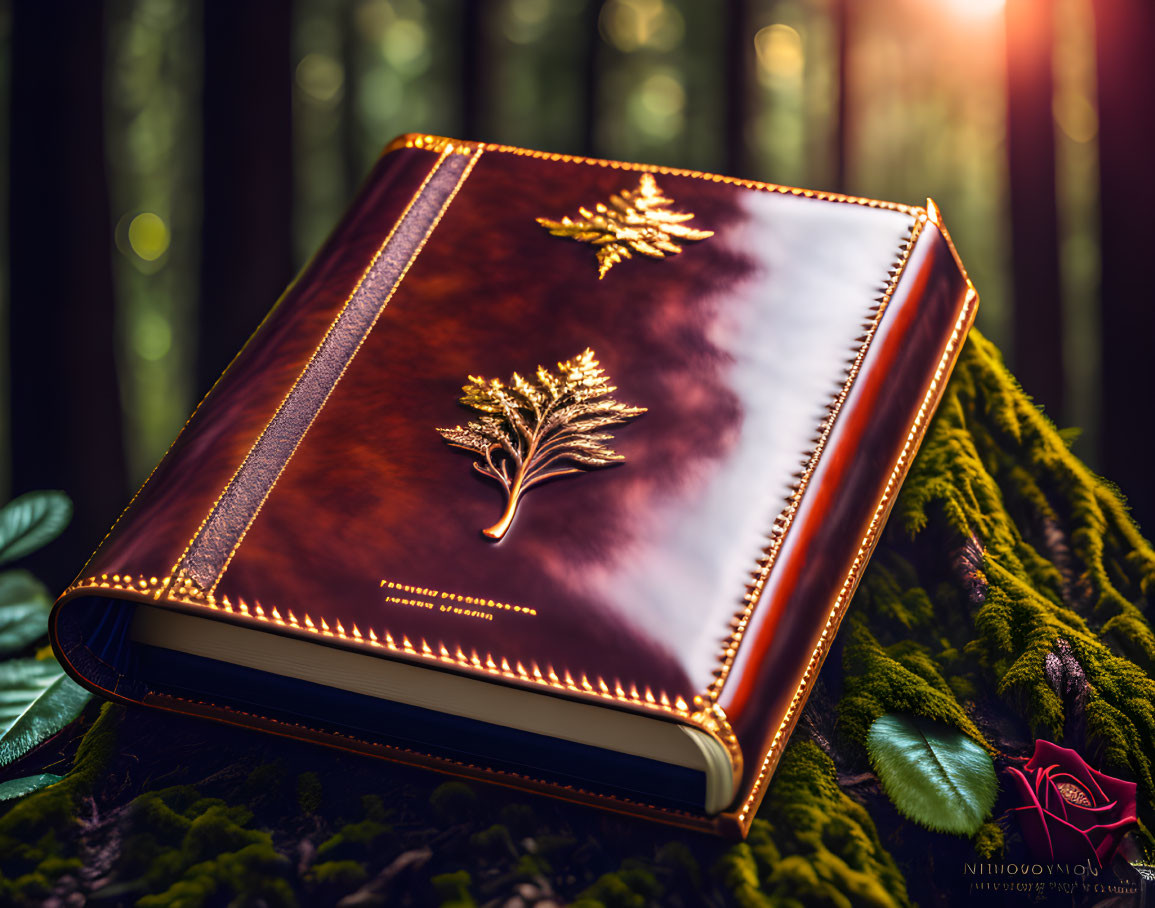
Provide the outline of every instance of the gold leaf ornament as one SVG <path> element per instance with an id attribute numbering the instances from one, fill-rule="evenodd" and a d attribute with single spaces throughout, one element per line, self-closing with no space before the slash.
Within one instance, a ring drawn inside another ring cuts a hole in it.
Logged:
<path id="1" fill-rule="evenodd" d="M 489 538 L 501 539 L 510 527 L 523 494 L 534 486 L 550 479 L 622 462 L 625 458 L 607 446 L 613 436 L 601 430 L 624 423 L 645 412 L 646 408 L 627 405 L 609 397 L 616 389 L 600 366 L 591 348 L 574 358 L 557 364 L 556 374 L 540 365 L 531 380 L 514 372 L 508 383 L 471 375 L 459 402 L 481 414 L 467 425 L 436 429 L 450 445 L 475 453 L 474 469 L 499 483 L 506 493 L 506 507 L 497 523 L 481 531 Z"/>
<path id="2" fill-rule="evenodd" d="M 570 238 L 597 246 L 597 257 L 600 279 L 616 264 L 637 253 L 658 259 L 681 252 L 682 248 L 676 241 L 699 241 L 713 236 L 713 231 L 695 229 L 685 223 L 696 216 L 691 213 L 668 210 L 674 201 L 663 194 L 652 174 L 643 172 L 638 188 L 612 195 L 608 204 L 598 202 L 592 210 L 584 207 L 579 209 L 580 218 L 563 217 L 560 221 L 537 217 L 537 222 L 548 229 L 552 235 Z"/>

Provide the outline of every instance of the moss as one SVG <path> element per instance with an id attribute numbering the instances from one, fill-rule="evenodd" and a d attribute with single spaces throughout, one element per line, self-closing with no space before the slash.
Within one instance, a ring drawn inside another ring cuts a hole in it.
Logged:
<path id="1" fill-rule="evenodd" d="M 988 822 L 982 825 L 973 838 L 972 843 L 977 854 L 988 860 L 995 859 L 1003 854 L 1005 847 L 1005 837 L 1003 828 L 996 822 Z"/>
<path id="2" fill-rule="evenodd" d="M 656 856 L 656 864 L 666 871 L 672 882 L 672 886 L 676 891 L 697 892 L 701 890 L 703 880 L 699 863 L 685 842 L 674 840 L 660 847 Z"/>
<path id="3" fill-rule="evenodd" d="M 502 824 L 495 824 L 485 829 L 473 834 L 470 839 L 470 852 L 483 858 L 500 859 L 508 855 L 517 855 L 517 850 L 507 827 Z"/>
<path id="4" fill-rule="evenodd" d="M 74 868 L 73 858 L 64 853 L 64 843 L 75 823 L 76 807 L 81 799 L 91 795 L 97 781 L 102 777 L 116 750 L 116 728 L 122 709 L 107 702 L 101 707 L 96 719 L 81 740 L 71 770 L 60 782 L 15 801 L 0 818 L 0 895 L 13 903 L 37 902 L 48 894 L 57 878 Z"/>
<path id="5" fill-rule="evenodd" d="M 255 809 L 266 807 L 275 804 L 282 794 L 282 787 L 286 780 L 286 772 L 279 762 L 261 762 L 250 772 L 241 787 L 239 794 L 244 803 Z"/>
<path id="6" fill-rule="evenodd" d="M 512 836 L 519 838 L 531 835 L 537 832 L 539 825 L 537 817 L 532 807 L 526 804 L 517 802 L 503 805 L 498 814 L 498 821 L 509 829 Z"/>
<path id="7" fill-rule="evenodd" d="M 391 812 L 386 809 L 380 796 L 372 794 L 367 795 L 363 795 L 361 799 L 362 810 L 365 819 L 385 822 Z"/>
<path id="8" fill-rule="evenodd" d="M 431 883 L 440 901 L 442 908 L 473 908 L 476 904 L 470 892 L 471 876 L 466 870 L 459 870 L 454 872 L 440 874 L 432 877 Z"/>
<path id="9" fill-rule="evenodd" d="M 477 797 L 471 787 L 461 781 L 451 781 L 439 785 L 430 795 L 429 803 L 437 820 L 446 824 L 465 822 L 473 818 L 477 808 Z"/>
<path id="10" fill-rule="evenodd" d="M 654 903 L 663 892 L 663 888 L 658 882 L 651 871 L 639 862 L 626 860 L 618 871 L 604 874 L 592 885 L 582 892 L 574 905 L 601 906 L 608 908 L 643 908 Z"/>
<path id="11" fill-rule="evenodd" d="M 238 850 L 219 853 L 211 859 L 187 867 L 179 879 L 162 892 L 142 897 L 137 903 L 138 908 L 197 908 L 204 905 L 227 904 L 265 905 L 288 908 L 298 903 L 286 876 L 289 868 L 288 861 L 274 850 L 267 833 L 257 833 L 262 839 Z"/>
<path id="12" fill-rule="evenodd" d="M 324 885 L 330 885 L 342 890 L 349 890 L 362 884 L 368 878 L 368 872 L 361 863 L 349 860 L 343 861 L 330 861 L 314 865 L 311 870 L 311 874 L 317 883 Z"/>
<path id="13" fill-rule="evenodd" d="M 367 795 L 362 798 L 363 819 L 346 824 L 317 848 L 318 861 L 363 861 L 378 853 L 393 851 L 397 842 L 391 825 L 386 820 L 388 815 L 379 796 Z"/>
<path id="14" fill-rule="evenodd" d="M 1072 457 L 1067 442 L 1017 387 L 992 347 L 976 333 L 968 342 L 838 638 L 841 653 L 824 674 L 824 687 L 837 701 L 838 724 L 826 736 L 844 771 L 865 768 L 864 736 L 872 721 L 885 712 L 910 712 L 957 727 L 996 755 L 1026 756 L 1030 730 L 1080 749 L 1101 769 L 1140 782 L 1141 829 L 1155 828 L 1151 760 L 1155 752 L 1155 644 L 1146 603 L 1155 588 L 1155 554 L 1132 523 L 1117 492 Z M 349 781 L 335 772 L 286 770 L 293 758 L 278 749 L 272 762 L 257 761 L 247 777 L 213 773 L 214 799 L 188 784 L 139 794 L 125 813 L 118 857 L 96 896 L 108 902 L 166 905 L 334 903 L 399 860 L 397 878 L 378 897 L 468 905 L 546 876 L 562 901 L 581 890 L 575 905 L 736 904 L 744 906 L 902 906 L 937 882 L 921 867 L 931 846 L 906 824 L 881 837 L 866 809 L 839 789 L 833 761 L 798 734 L 788 747 L 747 841 L 733 846 L 654 829 L 623 835 L 612 820 L 543 801 L 537 809 L 454 780 L 435 787 L 404 782 L 385 797 L 365 795 L 358 817 L 345 817 Z M 63 782 L 13 803 L 0 817 L 0 904 L 40 904 L 77 866 L 79 827 L 74 818 L 92 795 L 103 810 L 120 808 L 123 788 L 101 785 L 117 747 L 118 708 L 106 706 L 81 743 L 73 768 Z M 1004 852 L 1003 830 L 994 820 L 955 847 L 993 860 Z M 1060 642 L 1077 666 L 1062 677 L 1085 679 L 1085 690 L 1047 681 L 1044 663 Z M 314 829 L 332 829 L 301 879 L 294 878 L 298 843 Z M 898 848 L 912 877 L 905 879 L 884 844 Z M 277 842 L 295 861 L 280 855 L 264 825 L 277 828 Z"/>
<path id="15" fill-rule="evenodd" d="M 1155 750 L 1155 635 L 1144 612 L 1155 583 L 1155 551 L 1139 532 L 1117 492 L 1071 454 L 1066 440 L 1022 391 L 991 344 L 975 331 L 968 341 L 897 502 L 890 527 L 851 607 L 844 637 L 845 694 L 838 707 L 844 734 L 859 747 L 871 720 L 886 712 L 912 712 L 951 724 L 990 748 L 975 722 L 975 701 L 994 694 L 1037 736 L 1058 740 L 1085 718 L 1086 739 L 1066 740 L 1107 771 L 1140 783 L 1140 815 L 1155 823 L 1155 781 L 1151 763 Z M 1085 674 L 1086 689 L 1076 705 L 1048 683 L 1043 664 L 1062 638 Z M 970 595 L 950 552 L 971 539 L 978 553 Z M 936 590 L 931 612 L 926 611 L 922 590 Z"/>
<path id="16" fill-rule="evenodd" d="M 839 705 L 839 717 L 844 732 L 850 740 L 862 743 L 873 721 L 885 713 L 901 712 L 919 715 L 960 728 L 977 742 L 990 749 L 990 745 L 960 704 L 953 689 L 925 647 L 914 641 L 902 640 L 884 648 L 868 628 L 865 617 L 859 612 L 848 616 L 845 629 L 844 666 L 846 672 L 845 693 Z"/>
<path id="17" fill-rule="evenodd" d="M 812 742 L 795 740 L 788 746 L 747 841 L 729 850 L 715 866 L 715 875 L 742 905 L 847 905 L 891 908 L 910 905 L 902 874 L 882 844 L 867 810 L 839 789 L 833 762 Z"/>
<path id="18" fill-rule="evenodd" d="M 551 872 L 550 862 L 542 855 L 534 854 L 519 854 L 513 870 L 514 877 L 526 880 L 531 880 L 539 876 L 548 876 Z"/>
<path id="19" fill-rule="evenodd" d="M 316 772 L 304 772 L 297 777 L 296 792 L 297 802 L 302 813 L 308 815 L 315 814 L 320 808 L 322 801 L 322 784 Z"/>
<path id="20" fill-rule="evenodd" d="M 752 846 L 746 841 L 735 846 L 721 858 L 714 868 L 715 874 L 724 888 L 741 908 L 772 908 L 771 898 L 762 891 L 758 861 L 754 855 Z M 769 866 L 777 865 L 780 856 L 776 852 L 764 855 L 764 862 Z"/>

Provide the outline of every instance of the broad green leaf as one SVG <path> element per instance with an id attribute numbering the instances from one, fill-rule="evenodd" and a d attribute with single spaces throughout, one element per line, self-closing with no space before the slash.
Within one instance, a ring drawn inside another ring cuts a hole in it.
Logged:
<path id="1" fill-rule="evenodd" d="M 50 736 L 58 732 L 79 715 L 91 694 L 69 678 L 55 661 L 21 659 L 0 662 L 0 767 L 7 765 L 22 756 Z"/>
<path id="2" fill-rule="evenodd" d="M 993 761 L 984 749 L 956 729 L 910 715 L 887 714 L 873 722 L 867 736 L 867 749 L 883 788 L 900 813 L 932 830 L 970 836 L 976 832 L 994 806 L 998 785 Z"/>
<path id="3" fill-rule="evenodd" d="M 29 554 L 53 539 L 64 530 L 72 517 L 72 502 L 64 492 L 50 490 L 29 492 L 11 501 L 0 510 L 0 563 L 11 561 Z"/>
<path id="4" fill-rule="evenodd" d="M 61 781 L 62 776 L 50 774 L 41 774 L 32 776 L 10 780 L 0 784 L 0 801 L 18 798 Z"/>
<path id="5" fill-rule="evenodd" d="M 52 604 L 52 600 L 45 586 L 25 571 L 10 571 L 0 574 L 0 656 L 11 654 L 22 649 L 47 633 L 47 620 Z"/>

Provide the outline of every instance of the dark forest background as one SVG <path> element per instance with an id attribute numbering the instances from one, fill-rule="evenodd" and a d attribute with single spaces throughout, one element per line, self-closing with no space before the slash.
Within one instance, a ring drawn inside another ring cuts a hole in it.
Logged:
<path id="1" fill-rule="evenodd" d="M 398 133 L 416 131 L 684 167 L 919 204 L 929 195 L 937 200 L 983 299 L 978 325 L 1001 346 L 1026 389 L 1060 426 L 1080 428 L 1074 450 L 1121 488 L 1142 524 L 1155 527 L 1155 477 L 1151 465 L 1155 300 L 1150 262 L 1155 258 L 1155 5 L 1149 0 L 471 0 L 202 0 L 5 0 L 0 12 L 0 272 L 0 499 L 34 488 L 64 488 L 77 502 L 73 527 L 33 568 L 58 588 L 67 582 L 165 449 L 187 415 L 336 220 L 381 147 Z"/>

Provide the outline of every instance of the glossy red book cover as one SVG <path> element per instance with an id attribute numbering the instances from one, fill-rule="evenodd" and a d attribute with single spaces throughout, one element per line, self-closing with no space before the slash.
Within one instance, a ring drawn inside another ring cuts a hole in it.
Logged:
<path id="1" fill-rule="evenodd" d="M 255 727 L 723 833 L 744 835 L 867 560 L 974 316 L 977 299 L 936 210 L 805 191 L 679 170 L 585 159 L 425 136 L 405 136 L 388 148 L 345 217 L 224 373 L 53 612 L 53 641 L 62 664 L 82 682 L 110 696 Z M 738 798 L 716 817 L 667 808 L 365 741 L 308 722 L 294 723 L 101 680 L 86 668 L 84 641 L 60 635 L 63 617 L 92 606 L 96 597 L 131 599 L 506 684 L 698 726 L 722 742 L 731 756 Z M 463 385 L 521 381 L 541 394 L 569 368 L 574 380 L 627 410 L 565 413 L 588 436 L 564 457 L 494 445 L 490 461 L 438 430 L 510 431 L 519 414 L 462 405 Z M 499 541 L 481 531 L 508 524 Z"/>

